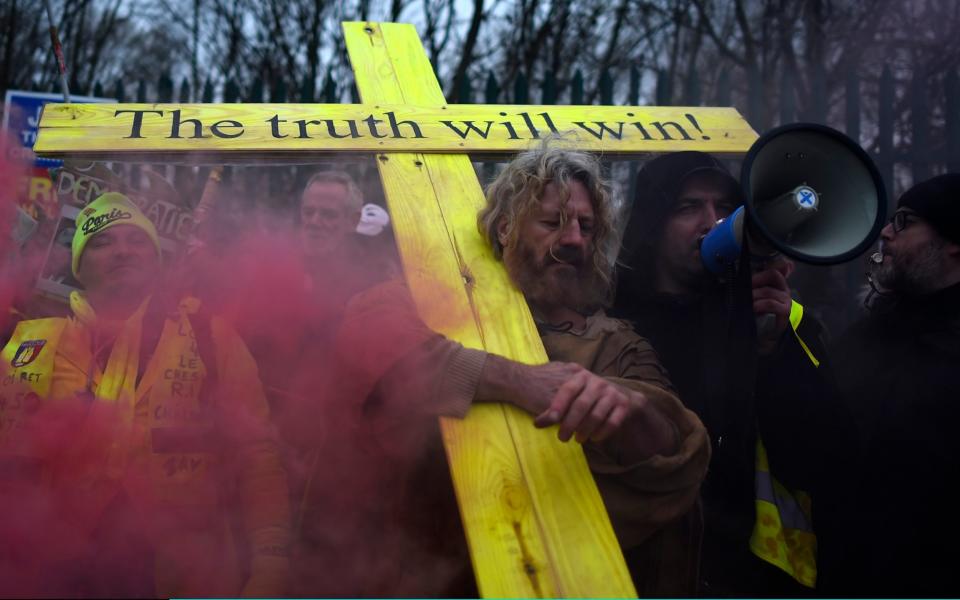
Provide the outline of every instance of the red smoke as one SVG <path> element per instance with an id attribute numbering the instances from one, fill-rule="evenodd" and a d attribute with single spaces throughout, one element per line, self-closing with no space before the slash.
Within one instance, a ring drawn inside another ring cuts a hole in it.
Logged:
<path id="1" fill-rule="evenodd" d="M 272 440 L 280 449 L 289 484 L 294 535 L 290 587 L 283 589 L 262 580 L 248 593 L 322 596 L 465 594 L 475 593 L 435 416 L 417 410 L 418 395 L 429 393 L 430 380 L 417 372 L 395 379 L 410 404 L 410 413 L 375 419 L 377 399 L 396 393 L 377 387 L 383 375 L 433 336 L 419 320 L 400 275 L 395 251 L 373 248 L 380 240 L 353 235 L 337 254 L 316 262 L 303 260 L 293 219 L 270 222 L 250 217 L 229 218 L 229 205 L 257 206 L 259 198 L 241 198 L 234 189 L 223 195 L 204 237 L 205 245 L 186 258 L 170 261 L 156 296 L 170 308 L 186 292 L 204 302 L 196 321 L 219 315 L 237 331 L 253 356 L 271 409 Z M 196 568 L 182 575 L 181 589 L 192 595 L 239 595 L 243 590 L 215 583 L 237 565 L 236 582 L 264 569 L 282 580 L 283 557 L 251 555 L 243 538 L 250 494 L 236 481 L 242 458 L 235 456 L 236 442 L 262 435 L 263 422 L 241 409 L 218 412 L 219 434 L 209 439 L 227 463 L 218 491 L 218 514 L 229 519 L 238 557 L 226 556 L 221 545 L 183 525 L 193 521 L 200 532 L 205 520 L 156 491 L 138 462 L 119 483 L 104 477 L 102 469 L 111 454 L 110 441 L 151 433 L 128 428 L 115 410 L 91 411 L 88 399 L 51 398 L 18 435 L 47 466 L 57 486 L 22 486 L 0 497 L 0 596 L 153 595 L 163 582 L 162 555 L 172 555 Z M 452 313 L 454 290 L 437 290 L 435 324 L 458 320 L 462 315 Z M 5 276 L 0 295 L 4 307 L 25 294 L 22 280 L 13 286 Z M 79 492 L 76 480 L 104 480 Z M 0 216 L 8 223 L 9 201 L 5 198 Z M 217 406 L 230 407 L 230 398 L 217 397 Z M 255 502 L 270 502 L 269 494 L 259 495 Z M 220 381 L 231 375 L 215 370 Z M 24 269 L 22 257 L 13 267 Z M 259 482 L 262 489 L 276 482 Z"/>
<path id="2" fill-rule="evenodd" d="M 8 152 L 8 147 L 15 142 L 0 134 L 0 308 L 4 309 L 0 317 L 0 333 L 6 334 L 13 323 L 8 307 L 22 306 L 25 296 L 29 293 L 31 268 L 38 267 L 36 253 L 29 259 L 13 238 L 13 230 L 18 221 L 18 208 L 20 192 L 28 172 L 28 166 L 8 159 L 12 154 Z"/>

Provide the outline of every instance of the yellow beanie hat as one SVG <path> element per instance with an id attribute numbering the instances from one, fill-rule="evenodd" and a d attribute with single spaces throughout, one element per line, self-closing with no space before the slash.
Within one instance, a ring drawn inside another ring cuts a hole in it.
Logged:
<path id="1" fill-rule="evenodd" d="M 72 242 L 72 272 L 76 277 L 81 256 L 87 242 L 97 234 L 115 225 L 132 225 L 141 229 L 148 235 L 155 245 L 158 255 L 162 257 L 159 237 L 154 225 L 127 196 L 116 192 L 109 192 L 101 195 L 81 210 L 76 220 L 76 229 Z"/>

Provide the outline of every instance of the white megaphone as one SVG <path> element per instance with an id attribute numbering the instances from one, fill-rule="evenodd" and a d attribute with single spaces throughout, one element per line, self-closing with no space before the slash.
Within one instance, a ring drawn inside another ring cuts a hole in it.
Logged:
<path id="1" fill-rule="evenodd" d="M 780 253 L 804 263 L 827 265 L 848 261 L 859 255 L 876 240 L 885 222 L 887 200 L 884 186 L 876 166 L 864 150 L 844 134 L 823 125 L 799 123 L 778 127 L 761 136 L 750 148 L 743 162 L 740 181 L 745 204 L 710 230 L 701 243 L 701 258 L 707 269 L 719 275 L 727 272 L 741 256 L 743 240 L 747 239 L 751 255 L 763 259 Z"/>

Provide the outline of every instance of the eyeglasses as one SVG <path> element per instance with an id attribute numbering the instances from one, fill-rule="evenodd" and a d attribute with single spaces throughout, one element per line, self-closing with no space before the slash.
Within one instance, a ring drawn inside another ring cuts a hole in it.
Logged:
<path id="1" fill-rule="evenodd" d="M 912 213 L 902 211 L 898 211 L 893 214 L 889 222 L 892 224 L 894 233 L 901 233 L 908 225 L 917 221 L 918 217 Z"/>

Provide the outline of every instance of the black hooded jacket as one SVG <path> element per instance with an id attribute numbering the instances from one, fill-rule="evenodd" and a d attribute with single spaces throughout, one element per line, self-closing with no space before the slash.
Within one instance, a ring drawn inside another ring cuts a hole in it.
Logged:
<path id="1" fill-rule="evenodd" d="M 849 417 L 831 417 L 838 405 L 817 322 L 807 316 L 802 325 L 803 340 L 820 361 L 820 368 L 813 365 L 789 328 L 771 356 L 758 357 L 749 268 L 730 273 L 726 284 L 707 280 L 700 293 L 687 296 L 656 294 L 653 274 L 659 237 L 687 178 L 704 170 L 722 174 L 734 197 L 740 198 L 739 185 L 718 160 L 697 151 L 664 155 L 648 163 L 638 174 L 635 199 L 624 237 L 624 246 L 618 261 L 617 286 L 612 315 L 632 321 L 638 333 L 650 340 L 678 390 L 681 400 L 701 417 L 711 435 L 713 454 L 710 470 L 702 488 L 705 526 L 702 566 L 702 592 L 711 595 L 758 595 L 802 593 L 789 577 L 750 554 L 749 541 L 754 522 L 755 445 L 759 434 L 767 450 L 773 475 L 788 488 L 816 492 L 830 485 L 820 469 L 826 457 L 840 451 L 849 436 Z M 830 424 L 831 418 L 844 425 Z"/>

